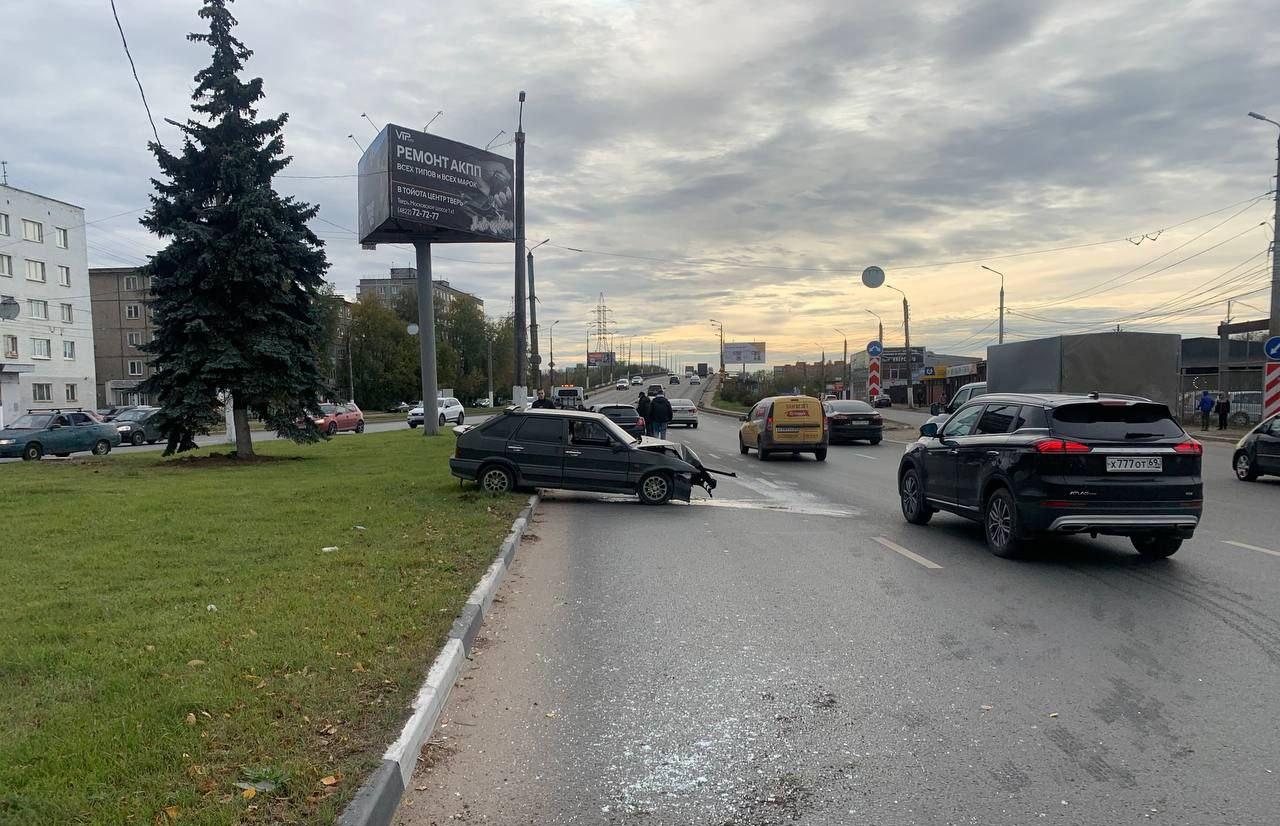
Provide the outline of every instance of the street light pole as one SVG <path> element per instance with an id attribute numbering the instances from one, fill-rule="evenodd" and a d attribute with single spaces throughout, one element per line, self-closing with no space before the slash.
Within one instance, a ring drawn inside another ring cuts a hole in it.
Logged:
<path id="1" fill-rule="evenodd" d="M 843 338 L 843 354 L 842 383 L 842 397 L 846 399 L 850 398 L 850 390 L 849 385 L 851 381 L 851 373 L 849 364 L 848 351 L 847 334 L 842 330 L 838 328 L 832 328 L 837 332 L 841 334 Z"/>
<path id="2" fill-rule="evenodd" d="M 1005 278 L 1004 274 L 985 265 L 980 265 L 982 269 L 989 271 L 1000 276 L 1001 282 L 999 297 L 999 313 L 998 344 L 1004 344 L 1005 316 Z"/>
<path id="3" fill-rule="evenodd" d="M 536 298 L 533 251 L 544 244 L 548 243 L 550 239 L 548 238 L 528 250 L 526 258 L 527 268 L 529 312 L 530 358 L 530 365 L 532 372 L 533 383 L 535 387 L 541 386 L 541 379 L 538 330 L 536 316 Z"/>
<path id="4" fill-rule="evenodd" d="M 907 403 L 909 409 L 915 409 L 914 394 L 914 386 L 911 353 L 909 326 L 910 317 L 908 300 L 905 293 L 897 288 L 885 283 L 885 286 L 903 296 L 902 302 L 903 308 L 904 338 L 904 345 L 906 361 L 907 383 Z"/>
<path id="5" fill-rule="evenodd" d="M 714 319 L 710 319 L 711 323 L 717 327 L 719 332 L 719 370 L 722 380 L 725 373 L 724 348 L 724 324 Z"/>
<path id="6" fill-rule="evenodd" d="M 1274 336 L 1280 335 L 1280 245 L 1274 233 L 1271 247 L 1272 257 L 1272 269 L 1269 335 Z M 1280 134 L 1277 138 L 1277 166 L 1275 212 L 1275 232 L 1280 233 Z M 1269 123 L 1280 128 L 1280 123 L 1255 112 L 1248 112 L 1249 116 L 1255 119 Z"/>
<path id="7" fill-rule="evenodd" d="M 549 328 L 549 388 L 554 390 L 555 384 L 555 380 L 554 371 L 555 367 L 554 356 L 554 327 L 559 323 L 559 319 L 552 322 Z"/>
<path id="8" fill-rule="evenodd" d="M 514 286 L 514 349 L 512 403 L 520 406 L 524 405 L 527 385 L 525 359 L 527 350 L 525 306 L 526 296 L 524 202 L 524 166 L 525 136 L 522 125 L 523 105 L 527 96 L 523 90 L 518 94 L 519 108 L 518 122 L 516 134 L 514 228 L 515 259 Z"/>

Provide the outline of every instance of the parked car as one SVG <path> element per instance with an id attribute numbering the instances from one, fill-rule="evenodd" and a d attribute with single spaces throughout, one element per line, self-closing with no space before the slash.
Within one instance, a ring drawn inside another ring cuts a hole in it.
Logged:
<path id="1" fill-rule="evenodd" d="M 994 394 L 970 400 L 941 425 L 928 421 L 920 428 L 921 438 L 905 451 L 897 472 L 902 515 L 912 524 L 925 525 L 936 511 L 945 510 L 982 523 L 989 550 L 1001 557 L 1016 556 L 1024 540 L 1043 533 L 1082 533 L 1127 536 L 1141 555 L 1164 558 L 1176 552 L 1198 525 L 1202 511 L 1202 446 L 1182 429 L 1165 405 L 1138 398 L 1092 394 L 1088 396 L 1053 394 Z"/>
<path id="2" fill-rule="evenodd" d="M 664 390 L 662 384 L 653 383 L 648 386 L 646 391 L 647 395 L 651 397 L 663 394 Z"/>
<path id="3" fill-rule="evenodd" d="M 488 397 L 484 397 L 486 398 L 481 398 L 475 401 L 474 407 L 481 408 L 487 408 L 492 406 Z"/>
<path id="4" fill-rule="evenodd" d="M 699 376 L 694 374 L 689 377 L 689 381 L 690 385 L 701 385 L 701 380 Z"/>
<path id="5" fill-rule="evenodd" d="M 392 413 L 406 413 L 411 409 L 411 405 L 405 402 L 402 402 L 388 407 L 385 412 Z"/>
<path id="6" fill-rule="evenodd" d="M 740 454 L 747 454 L 750 449 L 756 448 L 759 460 L 765 460 L 774 452 L 789 452 L 794 455 L 810 451 L 818 461 L 825 461 L 829 442 L 828 425 L 820 400 L 807 396 L 780 396 L 763 399 L 748 413 L 741 417 L 742 424 L 739 431 Z"/>
<path id="7" fill-rule="evenodd" d="M 696 405 L 690 399 L 668 399 L 672 407 L 673 418 L 668 425 L 681 425 L 696 429 L 698 425 L 698 417 Z"/>
<path id="8" fill-rule="evenodd" d="M 870 404 L 876 408 L 887 408 L 892 407 L 892 398 L 887 394 L 882 393 L 872 397 Z"/>
<path id="9" fill-rule="evenodd" d="M 883 418 L 868 403 L 858 400 L 836 400 L 824 403 L 824 411 L 828 419 L 829 441 L 832 445 L 838 442 L 852 442 L 856 440 L 865 440 L 874 445 L 879 444 L 883 437 Z"/>
<path id="10" fill-rule="evenodd" d="M 1243 481 L 1254 481 L 1261 475 L 1280 475 L 1280 416 L 1274 416 L 1255 427 L 1237 442 L 1233 456 L 1233 468 L 1237 478 Z"/>
<path id="11" fill-rule="evenodd" d="M 122 414 L 140 405 L 121 405 L 119 406 L 112 406 L 96 411 L 81 411 L 84 412 L 91 412 L 103 422 L 110 422 Z"/>
<path id="12" fill-rule="evenodd" d="M 27 461 L 39 460 L 46 454 L 64 457 L 76 452 L 89 451 L 98 456 L 109 454 L 111 448 L 120 444 L 120 436 L 115 425 L 100 421 L 87 410 L 36 410 L 32 409 L 0 431 L 0 458 L 21 458 Z"/>
<path id="13" fill-rule="evenodd" d="M 1262 397 L 1262 391 L 1236 391 L 1228 394 L 1231 405 L 1229 420 L 1231 424 L 1242 427 L 1261 422 L 1263 412 Z M 1214 398 L 1218 398 L 1215 393 Z"/>
<path id="14" fill-rule="evenodd" d="M 593 407 L 593 411 L 601 414 L 608 418 L 631 436 L 641 438 L 645 436 L 645 420 L 640 415 L 635 406 L 627 404 L 602 404 Z"/>
<path id="15" fill-rule="evenodd" d="M 438 400 L 438 407 L 439 425 L 443 426 L 448 422 L 453 422 L 458 425 L 464 424 L 465 416 L 464 409 L 460 401 L 452 397 L 443 397 Z M 421 402 L 407 413 L 407 423 L 411 429 L 423 425 L 424 409 Z"/>
<path id="16" fill-rule="evenodd" d="M 505 493 L 519 486 L 636 494 L 642 503 L 656 505 L 675 499 L 689 501 L 693 484 L 702 485 L 709 493 L 716 487 L 712 472 L 703 466 L 695 453 L 685 446 L 658 439 L 633 437 L 604 415 L 586 411 L 513 409 L 477 425 L 458 427 L 456 452 L 450 460 L 450 472 L 461 479 L 477 481 L 484 490 L 494 494 Z"/>
<path id="17" fill-rule="evenodd" d="M 316 426 L 323 432 L 331 436 L 341 431 L 353 431 L 357 433 L 363 433 L 365 428 L 363 413 L 353 401 L 345 404 L 337 403 L 324 403 L 320 405 L 320 410 L 311 418 Z"/>
<path id="18" fill-rule="evenodd" d="M 138 406 L 122 413 L 113 420 L 112 424 L 116 425 L 122 442 L 136 446 L 144 444 L 153 444 L 165 437 L 157 427 L 156 414 L 160 412 L 160 407 Z"/>
<path id="19" fill-rule="evenodd" d="M 624 391 L 628 389 L 628 383 L 626 379 L 619 379 L 615 384 L 615 390 Z"/>

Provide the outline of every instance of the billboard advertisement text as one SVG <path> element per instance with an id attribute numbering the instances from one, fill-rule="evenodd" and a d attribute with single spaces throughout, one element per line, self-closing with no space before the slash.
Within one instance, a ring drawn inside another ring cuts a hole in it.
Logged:
<path id="1" fill-rule="evenodd" d="M 724 343 L 724 363 L 729 364 L 763 364 L 766 360 L 766 342 L 737 342 L 737 343 Z"/>

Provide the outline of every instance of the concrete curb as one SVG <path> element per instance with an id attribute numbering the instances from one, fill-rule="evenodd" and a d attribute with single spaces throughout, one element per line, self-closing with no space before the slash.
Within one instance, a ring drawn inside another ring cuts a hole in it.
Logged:
<path id="1" fill-rule="evenodd" d="M 540 500 L 540 494 L 534 494 L 513 523 L 493 563 L 479 581 L 451 628 L 447 642 L 433 663 L 411 706 L 413 711 L 394 743 L 388 747 L 379 766 L 364 782 L 338 819 L 339 826 L 389 826 L 411 778 L 422 747 L 433 733 L 451 690 L 513 558 L 520 541 Z"/>

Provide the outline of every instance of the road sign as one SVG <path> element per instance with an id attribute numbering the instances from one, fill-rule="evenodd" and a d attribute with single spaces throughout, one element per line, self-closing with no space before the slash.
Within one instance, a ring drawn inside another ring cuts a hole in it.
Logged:
<path id="1" fill-rule="evenodd" d="M 1280 361 L 1271 361 L 1266 363 L 1264 374 L 1263 407 L 1263 418 L 1265 419 L 1280 413 Z"/>
<path id="2" fill-rule="evenodd" d="M 877 266 L 871 266 L 864 269 L 862 276 L 862 281 L 864 285 L 870 288 L 875 288 L 879 287 L 884 283 L 885 275 L 883 269 Z"/>
<path id="3" fill-rule="evenodd" d="M 407 334 L 412 336 L 414 335 L 418 335 L 419 331 L 419 325 L 416 323 L 409 323 L 406 327 Z"/>
<path id="4" fill-rule="evenodd" d="M 1280 361 L 1280 336 L 1273 336 L 1264 343 L 1264 351 L 1268 360 L 1275 361 Z"/>
<path id="5" fill-rule="evenodd" d="M 874 356 L 869 359 L 868 384 L 867 393 L 869 399 L 873 399 L 881 394 L 881 386 L 880 361 L 879 357 Z"/>
<path id="6" fill-rule="evenodd" d="M 867 344 L 866 351 L 869 356 L 873 357 L 879 357 L 883 352 L 883 346 L 881 342 L 877 340 L 872 340 Z"/>

